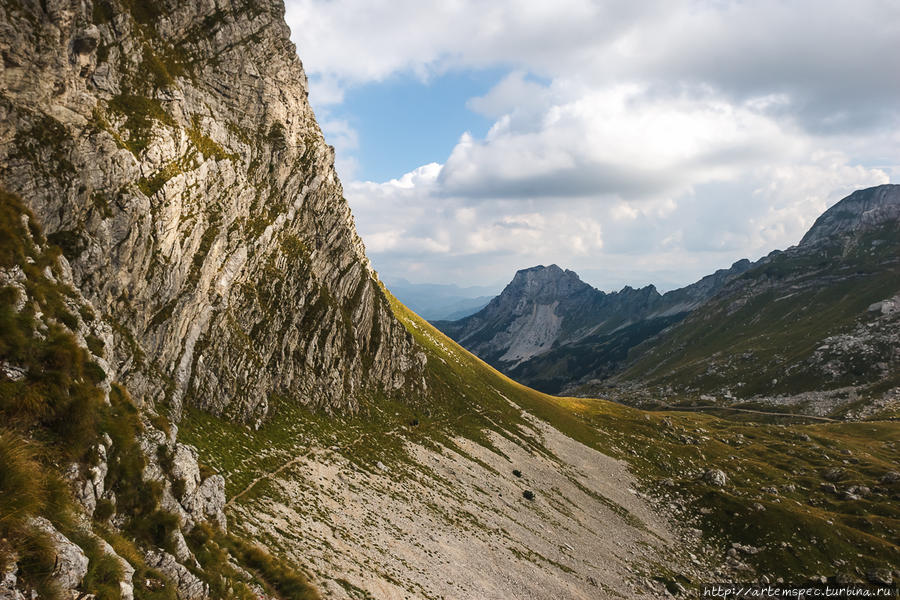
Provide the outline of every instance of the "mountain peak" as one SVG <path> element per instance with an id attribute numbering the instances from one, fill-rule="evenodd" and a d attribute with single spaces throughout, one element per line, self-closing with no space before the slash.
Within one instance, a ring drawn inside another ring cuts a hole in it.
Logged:
<path id="1" fill-rule="evenodd" d="M 872 230 L 891 223 L 896 228 L 900 222 L 900 185 L 886 184 L 856 191 L 838 202 L 819 217 L 800 242 L 800 246 L 808 246 L 838 237 L 845 237 Z"/>
<path id="2" fill-rule="evenodd" d="M 536 300 L 546 297 L 552 299 L 567 297 L 579 292 L 592 289 L 588 284 L 584 283 L 574 271 L 561 269 L 558 265 L 552 264 L 548 266 L 541 265 L 517 271 L 513 279 L 500 295 L 512 295 L 518 297 L 526 297 Z"/>

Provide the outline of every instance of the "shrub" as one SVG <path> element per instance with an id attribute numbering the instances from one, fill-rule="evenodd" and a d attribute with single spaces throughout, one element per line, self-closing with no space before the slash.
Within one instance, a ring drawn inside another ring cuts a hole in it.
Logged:
<path id="1" fill-rule="evenodd" d="M 49 600 L 60 600 L 62 596 L 60 589 L 51 576 L 56 566 L 57 553 L 54 544 L 47 534 L 38 530 L 28 528 L 20 533 L 17 539 L 17 552 L 19 556 L 17 563 L 21 578 L 34 587 L 38 598 Z"/>
<path id="2" fill-rule="evenodd" d="M 532 501 L 535 499 L 535 494 L 530 490 L 524 490 L 522 496 L 526 499 Z"/>
<path id="3" fill-rule="evenodd" d="M 515 468 L 512 472 L 512 473 L 515 477 L 520 478 L 522 477 L 522 474 L 520 470 L 516 469 Z"/>
<path id="4" fill-rule="evenodd" d="M 172 493 L 175 498 L 180 500 L 184 496 L 186 489 L 186 481 L 179 477 L 174 480 L 172 484 Z"/>
<path id="5" fill-rule="evenodd" d="M 88 569 L 82 584 L 83 589 L 94 594 L 97 600 L 121 600 L 121 593 L 119 583 L 124 576 L 122 566 L 117 559 L 103 550 L 95 538 L 86 534 L 82 534 L 73 539 L 85 552 L 89 560 Z"/>
<path id="6" fill-rule="evenodd" d="M 13 539 L 21 534 L 29 517 L 35 515 L 44 507 L 44 491 L 42 485 L 42 469 L 34 459 L 32 450 L 22 438 L 10 432 L 0 430 L 0 505 L 0 538 Z M 4 566 L 9 557 L 3 555 L 3 546 L 0 546 L 0 567 Z"/>
<path id="7" fill-rule="evenodd" d="M 170 551 L 172 550 L 172 540 L 171 535 L 179 526 L 179 520 L 177 516 L 164 510 L 157 509 L 148 515 L 132 521 L 131 531 L 138 538 Z"/>
<path id="8" fill-rule="evenodd" d="M 249 544 L 237 538 L 229 536 L 226 543 L 239 562 L 258 574 L 261 579 L 272 587 L 278 594 L 286 600 L 319 600 L 320 596 L 315 588 L 309 584 L 305 577 L 257 546 Z"/>
<path id="9" fill-rule="evenodd" d="M 105 353 L 104 344 L 102 340 L 98 337 L 92 334 L 88 334 L 85 338 L 87 345 L 89 349 L 93 355 L 98 357 L 103 358 Z"/>
<path id="10" fill-rule="evenodd" d="M 109 499 L 100 499 L 97 503 L 93 516 L 97 520 L 102 522 L 107 520 L 115 514 L 115 506 Z"/>

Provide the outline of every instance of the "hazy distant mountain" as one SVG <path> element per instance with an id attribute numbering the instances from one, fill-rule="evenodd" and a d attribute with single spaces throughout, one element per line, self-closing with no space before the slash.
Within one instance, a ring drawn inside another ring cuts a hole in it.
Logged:
<path id="1" fill-rule="evenodd" d="M 462 287 L 451 284 L 424 284 L 412 283 L 404 278 L 386 280 L 386 284 L 392 293 L 408 307 L 427 320 L 457 320 L 472 314 L 485 307 L 496 294 L 497 288 L 490 286 L 478 286 Z"/>

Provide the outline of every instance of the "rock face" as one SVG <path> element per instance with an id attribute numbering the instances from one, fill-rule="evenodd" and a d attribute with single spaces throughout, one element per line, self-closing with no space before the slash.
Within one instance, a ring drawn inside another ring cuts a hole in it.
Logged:
<path id="1" fill-rule="evenodd" d="M 637 290 L 627 286 L 618 292 L 604 293 L 581 281 L 577 274 L 554 265 L 535 267 L 518 271 L 511 283 L 481 311 L 458 321 L 434 323 L 443 331 L 462 345 L 505 373 L 528 385 L 553 394 L 580 381 L 606 376 L 615 370 L 630 348 L 677 321 L 711 297 L 727 282 L 750 268 L 751 262 L 742 260 L 691 285 L 662 295 L 651 285 Z"/>
<path id="2" fill-rule="evenodd" d="M 266 413 L 273 393 L 331 410 L 354 409 L 367 394 L 378 391 L 391 395 L 423 389 L 423 357 L 393 315 L 368 262 L 333 167 L 333 151 L 324 141 L 307 99 L 306 79 L 284 23 L 281 0 L 130 3 L 116 0 L 54 0 L 44 3 L 0 2 L 3 62 L 0 75 L 0 186 L 22 197 L 69 260 L 75 284 L 111 327 L 110 377 L 126 383 L 136 400 L 166 404 L 177 416 L 185 400 L 212 411 L 257 423 Z"/>
<path id="3" fill-rule="evenodd" d="M 81 583 L 87 573 L 89 561 L 83 550 L 55 529 L 51 523 L 40 516 L 32 520 L 32 526 L 46 534 L 50 540 L 56 553 L 54 570 L 52 577 L 61 590 L 68 591 L 75 590 Z"/>
<path id="4" fill-rule="evenodd" d="M 165 551 L 150 551 L 147 556 L 147 564 L 160 571 L 175 583 L 179 600 L 200 600 L 208 597 L 209 591 L 208 585 L 195 576 L 183 565 L 178 562 L 175 557 Z"/>
<path id="5" fill-rule="evenodd" d="M 900 185 L 887 184 L 857 191 L 843 199 L 821 215 L 800 242 L 800 247 L 809 247 L 824 243 L 833 243 L 837 240 L 854 238 L 865 232 L 876 231 L 888 226 L 895 231 L 900 223 Z"/>

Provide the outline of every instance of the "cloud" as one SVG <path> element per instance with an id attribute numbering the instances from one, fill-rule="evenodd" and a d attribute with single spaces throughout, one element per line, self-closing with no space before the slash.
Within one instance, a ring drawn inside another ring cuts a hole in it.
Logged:
<path id="1" fill-rule="evenodd" d="M 900 55 L 900 37 L 894 24 L 900 21 L 900 4 L 889 0 L 859 0 L 855 2 L 812 0 L 707 1 L 686 0 L 633 2 L 626 0 L 561 0 L 551 3 L 535 0 L 498 0 L 489 4 L 470 0 L 426 4 L 412 0 L 288 0 L 286 17 L 315 90 L 324 89 L 318 103 L 340 101 L 339 87 L 381 80 L 398 73 L 409 73 L 424 79 L 451 70 L 501 65 L 552 79 L 582 80 L 589 88 L 627 81 L 650 84 L 667 93 L 684 85 L 710 87 L 738 102 L 778 94 L 786 101 L 774 108 L 812 130 L 828 133 L 877 127 L 897 120 L 900 79 L 894 75 L 895 57 Z M 473 109 L 495 114 L 501 111 L 486 99 Z M 506 85 L 527 88 L 527 82 L 511 80 Z"/>
<path id="2" fill-rule="evenodd" d="M 557 262 L 582 273 L 600 286 L 648 282 L 663 272 L 667 281 L 684 284 L 744 256 L 753 259 L 796 243 L 821 211 L 855 189 L 890 181 L 884 170 L 856 165 L 842 152 L 818 150 L 818 139 L 781 126 L 774 120 L 749 109 L 712 101 L 702 106 L 652 102 L 641 109 L 616 111 L 612 116 L 597 107 L 634 105 L 617 91 L 615 103 L 606 98 L 573 111 L 570 106 L 547 106 L 540 131 L 523 134 L 499 125 L 481 142 L 464 135 L 443 165 L 432 163 L 386 183 L 354 182 L 344 189 L 375 264 L 394 273 L 417 273 L 426 280 L 494 283 L 522 267 Z M 634 131 L 634 137 L 616 137 L 623 131 Z"/>
<path id="3" fill-rule="evenodd" d="M 741 170 L 776 160 L 790 160 L 803 150 L 794 133 L 755 109 L 732 105 L 718 97 L 694 99 L 648 97 L 645 87 L 630 85 L 595 91 L 569 99 L 560 99 L 560 93 L 545 93 L 546 98 L 554 97 L 559 103 L 550 102 L 526 124 L 508 115 L 501 116 L 483 141 L 464 136 L 451 153 L 439 178 L 447 194 L 460 196 L 522 198 L 585 196 L 636 199 L 684 192 L 697 184 L 736 177 Z M 507 80 L 497 87 L 507 88 Z"/>
<path id="4" fill-rule="evenodd" d="M 358 167 L 358 161 L 351 152 L 359 147 L 358 133 L 347 120 L 331 118 L 326 110 L 318 122 L 327 141 L 335 147 L 336 159 L 336 168 L 344 177 L 352 178 Z"/>
<path id="5" fill-rule="evenodd" d="M 403 0 L 288 0 L 287 18 L 311 81 L 313 103 L 326 107 L 342 102 L 344 89 L 401 75 L 427 80 L 453 70 L 503 67 L 509 72 L 486 93 L 467 102 L 468 109 L 494 121 L 483 139 L 464 132 L 441 164 L 430 163 L 389 182 L 346 182 L 345 191 L 370 254 L 379 268 L 422 281 L 452 280 L 461 283 L 496 283 L 510 278 L 514 269 L 558 261 L 603 287 L 654 282 L 682 285 L 744 256 L 754 258 L 797 242 L 821 211 L 853 190 L 890 181 L 900 147 L 900 79 L 893 74 L 900 53 L 900 4 L 892 1 L 733 0 L 681 1 L 506 0 L 429 3 Z M 352 153 L 355 137 L 346 123 L 324 119 L 323 127 L 340 155 Z M 339 167 L 346 180 L 353 165 Z"/>

